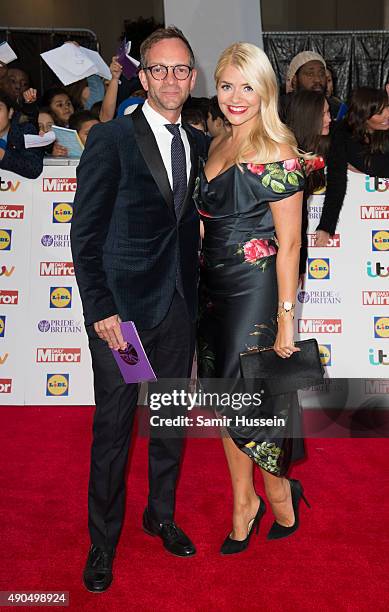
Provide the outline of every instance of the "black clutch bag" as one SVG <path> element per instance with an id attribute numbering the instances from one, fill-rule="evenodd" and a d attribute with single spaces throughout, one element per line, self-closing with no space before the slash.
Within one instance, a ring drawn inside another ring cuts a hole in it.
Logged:
<path id="1" fill-rule="evenodd" d="M 276 354 L 272 347 L 245 352 L 240 354 L 241 371 L 244 379 L 259 380 L 265 394 L 276 395 L 287 393 L 323 383 L 324 368 L 321 362 L 318 345 L 316 339 L 308 339 L 301 341 L 295 342 L 295 346 L 300 348 L 300 352 L 295 352 L 288 358 L 283 359 Z"/>

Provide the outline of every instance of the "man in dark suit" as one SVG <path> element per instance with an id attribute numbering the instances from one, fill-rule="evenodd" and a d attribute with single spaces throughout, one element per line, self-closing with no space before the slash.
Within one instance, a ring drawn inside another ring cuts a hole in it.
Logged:
<path id="1" fill-rule="evenodd" d="M 94 419 L 89 490 L 89 526 L 91 545 L 83 578 L 88 591 L 99 592 L 106 590 L 112 582 L 112 563 L 122 524 L 125 506 L 125 475 L 130 439 L 138 392 L 137 385 L 125 385 L 110 349 L 126 348 L 120 329 L 120 320 L 134 321 L 157 378 L 189 378 L 194 350 L 194 324 L 197 306 L 197 294 L 199 223 L 192 199 L 199 154 L 205 155 L 206 139 L 201 133 L 180 124 L 181 107 L 194 87 L 196 75 L 193 53 L 187 40 L 178 29 L 171 27 L 154 32 L 142 45 L 140 79 L 149 99 L 132 114 L 92 128 L 77 173 L 78 182 L 71 232 L 72 250 L 76 276 L 81 296 L 92 358 L 96 407 Z M 183 557 L 195 554 L 193 543 L 174 522 L 174 500 L 183 440 L 177 437 L 150 437 L 149 456 L 149 491 L 148 504 L 143 516 L 143 528 L 146 533 L 161 537 L 164 547 L 171 553 Z"/>

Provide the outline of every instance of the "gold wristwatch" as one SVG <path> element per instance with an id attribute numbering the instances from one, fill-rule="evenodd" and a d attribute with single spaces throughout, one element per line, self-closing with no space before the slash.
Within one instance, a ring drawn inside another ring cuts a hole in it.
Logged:
<path id="1" fill-rule="evenodd" d="M 291 313 L 292 318 L 294 318 L 294 313 L 295 303 L 293 303 L 289 301 L 278 302 L 278 306 L 277 321 L 282 316 L 283 316 L 288 313 Z"/>

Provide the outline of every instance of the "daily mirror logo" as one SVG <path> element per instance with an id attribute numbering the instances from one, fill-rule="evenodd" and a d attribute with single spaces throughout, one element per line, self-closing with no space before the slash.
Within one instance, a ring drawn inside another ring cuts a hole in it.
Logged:
<path id="1" fill-rule="evenodd" d="M 77 178 L 43 178 L 43 192 L 75 192 L 77 187 Z"/>
<path id="2" fill-rule="evenodd" d="M 389 220 L 389 205 L 365 205 L 360 207 L 360 218 L 363 220 Z"/>
<path id="3" fill-rule="evenodd" d="M 324 247 L 319 247 L 322 248 L 340 248 L 341 246 L 340 234 L 334 234 L 333 236 L 329 238 L 328 244 Z M 313 248 L 317 247 L 316 242 L 316 234 L 307 234 L 308 243 L 308 247 Z"/>
<path id="4" fill-rule="evenodd" d="M 374 306 L 389 305 L 389 291 L 388 290 L 384 291 L 362 291 L 362 301 L 363 305 L 369 306 L 374 305 Z"/>
<path id="5" fill-rule="evenodd" d="M 72 262 L 40 262 L 40 276 L 74 276 L 74 266 Z"/>
<path id="6" fill-rule="evenodd" d="M 6 394 L 10 394 L 12 391 L 12 379 L 0 378 L 0 393 Z"/>
<path id="7" fill-rule="evenodd" d="M 0 305 L 17 305 L 18 303 L 18 296 L 19 298 L 18 290 L 0 290 Z"/>
<path id="8" fill-rule="evenodd" d="M 342 333 L 342 319 L 298 319 L 298 333 L 322 333 L 335 334 Z"/>
<path id="9" fill-rule="evenodd" d="M 81 348 L 53 348 L 37 348 L 37 352 L 36 359 L 37 363 L 79 363 L 81 359 Z"/>
<path id="10" fill-rule="evenodd" d="M 20 205 L 0 204 L 0 219 L 20 220 L 24 219 L 24 206 Z"/>

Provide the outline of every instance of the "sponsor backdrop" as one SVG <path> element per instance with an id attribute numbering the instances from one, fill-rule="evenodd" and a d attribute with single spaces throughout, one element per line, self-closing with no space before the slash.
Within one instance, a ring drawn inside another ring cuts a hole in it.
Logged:
<path id="1" fill-rule="evenodd" d="M 50 404 L 89 405 L 94 403 L 90 357 L 83 322 L 81 302 L 75 280 L 70 248 L 69 236 L 76 182 L 74 166 L 47 166 L 39 178 L 32 182 L 1 170 L 0 213 L 1 284 L 0 294 L 0 404 L 28 404 L 33 405 Z M 6 185 L 12 185 L 16 191 L 2 189 Z"/>
<path id="2" fill-rule="evenodd" d="M 32 181 L 1 171 L 0 190 L 0 404 L 93 404 L 91 363 L 83 323 L 82 310 L 71 259 L 69 236 L 76 182 L 74 166 L 47 166 L 39 179 Z M 323 195 L 314 195 L 309 202 L 309 257 L 305 287 L 299 290 L 296 311 L 296 328 L 301 338 L 317 337 L 322 359 L 330 378 L 366 378 L 371 394 L 387 384 L 379 379 L 389 378 L 389 180 L 371 178 L 350 172 L 347 194 L 336 234 L 327 248 L 315 247 L 314 232 L 321 214 Z"/>

